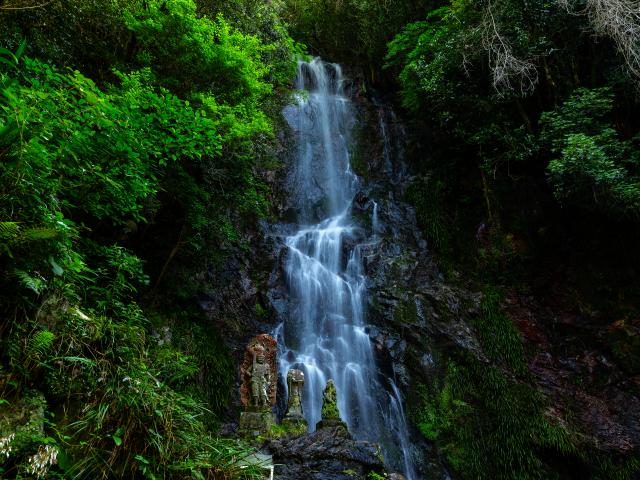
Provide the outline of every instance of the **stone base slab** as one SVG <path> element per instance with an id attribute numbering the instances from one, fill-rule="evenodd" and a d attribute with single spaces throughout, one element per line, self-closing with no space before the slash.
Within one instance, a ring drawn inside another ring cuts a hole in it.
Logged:
<path id="1" fill-rule="evenodd" d="M 241 412 L 239 424 L 239 431 L 241 435 L 251 436 L 255 437 L 269 432 L 272 426 L 277 423 L 276 416 L 271 411 L 253 412 Z"/>
<path id="2" fill-rule="evenodd" d="M 316 430 L 327 429 L 335 429 L 336 433 L 346 437 L 350 437 L 348 430 L 347 424 L 339 419 L 322 419 L 321 421 L 317 422 L 316 426 Z"/>

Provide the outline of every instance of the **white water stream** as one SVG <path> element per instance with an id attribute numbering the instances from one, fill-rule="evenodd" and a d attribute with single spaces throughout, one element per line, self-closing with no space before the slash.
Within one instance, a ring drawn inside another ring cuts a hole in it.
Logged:
<path id="1" fill-rule="evenodd" d="M 293 173 L 298 191 L 293 193 L 298 205 L 300 227 L 296 233 L 286 238 L 287 253 L 286 274 L 291 301 L 290 319 L 276 330 L 280 348 L 279 366 L 282 379 L 290 368 L 301 368 L 305 374 L 303 401 L 304 414 L 312 431 L 321 416 L 322 393 L 328 379 L 333 379 L 336 385 L 340 412 L 354 437 L 381 443 L 389 465 L 402 471 L 408 480 L 415 480 L 408 430 L 400 393 L 392 379 L 382 377 L 377 367 L 371 342 L 366 327 L 366 279 L 362 262 L 363 242 L 358 243 L 358 227 L 351 217 L 351 205 L 361 181 L 351 170 L 349 155 L 350 136 L 355 117 L 354 108 L 344 90 L 345 81 L 339 66 L 316 59 L 311 62 L 300 62 L 297 83 L 298 90 L 306 92 L 298 95 L 297 103 L 286 108 L 285 115 L 297 139 L 297 160 Z M 366 242 L 378 242 L 378 207 L 374 203 L 373 234 Z"/>

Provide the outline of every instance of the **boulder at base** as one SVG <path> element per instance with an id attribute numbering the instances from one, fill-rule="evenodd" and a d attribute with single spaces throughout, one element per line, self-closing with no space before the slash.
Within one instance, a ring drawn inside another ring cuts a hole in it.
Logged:
<path id="1" fill-rule="evenodd" d="M 376 444 L 364 441 L 354 440 L 343 428 L 324 428 L 314 432 L 292 437 L 286 437 L 270 441 L 269 446 L 275 466 L 275 480 L 298 480 L 302 478 L 309 480 L 345 480 L 366 479 L 369 472 L 383 473 L 384 469 L 380 447 Z"/>

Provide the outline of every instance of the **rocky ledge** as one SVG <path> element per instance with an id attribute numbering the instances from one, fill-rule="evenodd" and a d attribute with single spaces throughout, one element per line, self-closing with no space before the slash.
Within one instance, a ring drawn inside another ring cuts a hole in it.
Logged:
<path id="1" fill-rule="evenodd" d="M 335 428 L 325 428 L 298 436 L 290 436 L 268 441 L 267 448 L 272 455 L 275 466 L 275 479 L 282 480 L 298 480 L 302 478 L 309 480 L 343 480 L 366 479 L 370 472 L 380 473 L 385 470 L 379 445 L 370 442 L 354 440 L 342 427 Z"/>

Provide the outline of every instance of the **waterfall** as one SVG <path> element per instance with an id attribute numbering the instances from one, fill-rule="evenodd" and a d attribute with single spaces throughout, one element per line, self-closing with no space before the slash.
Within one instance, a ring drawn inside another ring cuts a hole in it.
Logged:
<path id="1" fill-rule="evenodd" d="M 400 393 L 392 379 L 384 378 L 377 367 L 371 341 L 367 332 L 365 305 L 366 295 L 366 279 L 362 261 L 363 247 L 368 240 L 364 231 L 351 217 L 351 203 L 362 181 L 351 171 L 349 155 L 350 135 L 355 122 L 355 111 L 345 91 L 345 80 L 339 66 L 315 59 L 311 62 L 299 62 L 296 103 L 285 108 L 284 114 L 297 140 L 296 161 L 291 173 L 292 197 L 296 206 L 299 226 L 296 232 L 286 238 L 287 256 L 285 269 L 290 297 L 289 319 L 275 331 L 280 347 L 279 366 L 282 379 L 290 368 L 301 368 L 305 373 L 303 411 L 312 431 L 321 417 L 322 393 L 327 381 L 332 378 L 337 386 L 338 405 L 343 418 L 355 438 L 378 442 L 382 445 L 387 462 L 394 468 L 401 469 L 409 480 L 414 480 L 410 440 Z M 375 202 L 372 222 L 374 226 L 373 241 L 377 239 L 378 208 Z"/>
<path id="2" fill-rule="evenodd" d="M 374 201 L 373 202 L 372 227 L 372 230 L 374 235 L 374 239 L 376 239 L 377 240 L 380 229 L 378 213 L 378 203 Z"/>

